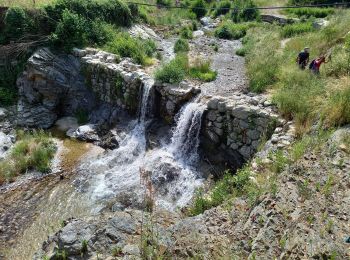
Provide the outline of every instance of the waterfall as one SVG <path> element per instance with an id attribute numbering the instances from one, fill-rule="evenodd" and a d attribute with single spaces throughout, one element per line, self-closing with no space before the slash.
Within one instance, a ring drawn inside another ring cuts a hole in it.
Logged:
<path id="1" fill-rule="evenodd" d="M 141 202 L 144 194 L 144 189 L 141 184 L 140 168 L 148 174 L 153 186 L 155 194 L 156 205 L 171 210 L 184 206 L 189 202 L 197 187 L 201 186 L 203 181 L 194 166 L 198 158 L 197 150 L 199 145 L 199 134 L 201 126 L 201 118 L 204 110 L 204 106 L 196 102 L 190 103 L 183 108 L 179 113 L 176 127 L 174 129 L 170 144 L 165 141 L 163 146 L 150 150 L 146 151 L 146 137 L 145 133 L 147 121 L 151 109 L 150 98 L 153 84 L 153 80 L 144 81 L 138 114 L 138 120 L 131 122 L 130 129 L 125 138 L 121 141 L 118 149 L 107 152 L 94 161 L 82 166 L 81 169 L 84 174 L 82 183 L 80 184 L 82 188 L 87 190 L 92 201 L 102 205 L 109 200 L 121 198 L 125 201 L 125 196 L 137 204 Z"/>
<path id="2" fill-rule="evenodd" d="M 139 108 L 139 122 L 140 124 L 144 124 L 146 119 L 147 119 L 147 116 L 150 109 L 150 105 L 151 105 L 149 101 L 150 97 L 150 93 L 152 88 L 154 84 L 154 80 L 152 79 L 148 79 L 143 82 L 141 102 Z"/>
<path id="3" fill-rule="evenodd" d="M 192 102 L 183 107 L 180 112 L 180 116 L 178 118 L 176 127 L 173 132 L 173 135 L 171 139 L 171 143 L 169 146 L 169 151 L 171 151 L 177 159 L 180 159 L 187 163 L 192 164 L 198 161 L 199 134 L 200 134 L 202 116 L 205 108 L 203 104 L 195 102 Z"/>

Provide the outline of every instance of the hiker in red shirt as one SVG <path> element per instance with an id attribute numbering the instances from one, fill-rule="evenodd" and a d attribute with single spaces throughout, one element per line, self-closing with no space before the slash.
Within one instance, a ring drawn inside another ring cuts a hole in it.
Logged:
<path id="1" fill-rule="evenodd" d="M 327 63 L 326 58 L 324 56 L 320 56 L 320 57 L 313 61 L 312 61 L 311 65 L 312 63 L 312 67 L 311 69 L 314 74 L 318 74 L 320 73 L 319 69 L 320 71 L 320 65 L 321 67 L 322 63 Z"/>

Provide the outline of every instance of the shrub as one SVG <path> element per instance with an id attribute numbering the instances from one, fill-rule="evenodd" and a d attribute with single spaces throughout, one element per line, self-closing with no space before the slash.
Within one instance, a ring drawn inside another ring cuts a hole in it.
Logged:
<path id="1" fill-rule="evenodd" d="M 247 51 L 247 49 L 243 47 L 236 50 L 236 55 L 244 57 L 246 55 Z"/>
<path id="2" fill-rule="evenodd" d="M 219 2 L 214 12 L 214 16 L 217 17 L 221 15 L 224 15 L 230 12 L 231 4 L 231 2 L 229 1 L 221 1 L 223 2 Z"/>
<path id="3" fill-rule="evenodd" d="M 51 161 L 54 156 L 56 149 L 55 145 L 47 134 L 42 131 L 34 132 L 30 134 L 18 133 L 18 142 L 14 146 L 11 151 L 6 161 L 0 161 L 0 179 L 5 180 L 12 180 L 16 176 L 20 174 L 24 173 L 28 170 L 36 170 L 45 173 L 50 170 L 50 165 Z"/>
<path id="4" fill-rule="evenodd" d="M 174 47 L 174 51 L 175 53 L 184 52 L 188 52 L 189 50 L 189 45 L 187 40 L 185 39 L 180 39 L 182 38 L 178 39 L 175 43 Z"/>
<path id="5" fill-rule="evenodd" d="M 260 15 L 258 10 L 254 8 L 258 7 L 254 4 L 252 0 L 236 0 L 234 3 L 234 7 L 237 8 L 232 11 L 231 15 L 233 22 L 237 23 L 240 22 L 244 22 L 256 20 L 258 19 Z"/>
<path id="6" fill-rule="evenodd" d="M 211 70 L 210 67 L 210 61 L 204 60 L 205 61 L 197 59 L 194 63 L 190 68 L 189 71 L 189 75 L 193 78 L 195 78 L 203 81 L 208 82 L 215 80 L 217 76 L 217 72 Z"/>
<path id="7" fill-rule="evenodd" d="M 205 16 L 207 12 L 206 6 L 204 1 L 202 0 L 196 0 L 193 4 L 191 9 L 193 13 L 195 13 L 197 18 L 199 19 Z"/>
<path id="8" fill-rule="evenodd" d="M 331 14 L 332 14 L 336 11 L 332 8 L 298 8 L 294 9 L 286 9 L 287 13 L 295 15 L 299 17 L 304 17 L 308 18 L 311 17 L 320 18 L 324 18 Z"/>
<path id="9" fill-rule="evenodd" d="M 182 28 L 181 27 L 180 33 L 180 37 L 186 39 L 192 39 L 193 37 L 193 33 L 191 29 L 187 26 L 186 26 Z"/>
<path id="10" fill-rule="evenodd" d="M 155 43 L 151 40 L 144 40 L 132 38 L 128 33 L 119 33 L 114 35 L 112 40 L 105 45 L 104 49 L 108 51 L 121 56 L 122 57 L 130 57 L 137 63 L 145 65 L 148 57 L 152 57 L 155 51 L 156 51 L 156 47 Z"/>
<path id="11" fill-rule="evenodd" d="M 155 76 L 156 79 L 162 82 L 169 83 L 178 83 L 182 81 L 185 77 L 188 66 L 188 61 L 186 56 L 184 55 L 177 55 L 175 58 L 168 63 L 164 65 L 159 69 L 156 71 Z"/>
<path id="12" fill-rule="evenodd" d="M 293 36 L 301 34 L 315 30 L 314 29 L 311 23 L 294 23 L 296 24 L 292 24 L 286 25 L 284 26 L 281 32 L 281 36 L 284 38 L 289 38 Z"/>
<path id="13" fill-rule="evenodd" d="M 9 8 L 7 12 L 6 13 L 4 21 L 5 27 L 5 37 L 11 39 L 17 39 L 23 35 L 27 28 L 28 24 L 28 18 L 26 13 L 23 8 L 16 7 L 12 7 L 14 8 Z"/>
<path id="14" fill-rule="evenodd" d="M 87 20 L 82 16 L 64 9 L 62 18 L 57 25 L 54 33 L 52 33 L 50 38 L 53 45 L 60 48 L 63 48 L 64 50 L 69 52 L 73 47 L 82 47 L 88 45 L 100 45 L 104 44 L 109 41 L 113 32 L 109 25 L 99 19 L 93 20 Z"/>
<path id="15" fill-rule="evenodd" d="M 54 45 L 58 46 L 62 46 L 66 51 L 70 51 L 74 47 L 82 47 L 88 43 L 88 32 L 87 34 L 88 23 L 86 19 L 80 15 L 73 13 L 68 10 L 64 10 L 63 12 L 61 21 L 58 24 L 55 31 L 51 36 L 51 39 Z"/>
<path id="16" fill-rule="evenodd" d="M 46 12 L 48 13 L 49 17 L 57 21 L 61 18 L 64 10 L 68 10 L 81 16 L 89 20 L 99 19 L 108 23 L 120 26 L 130 26 L 133 20 L 129 7 L 123 1 L 117 0 L 111 0 L 113 1 L 105 0 L 57 0 L 54 5 L 50 5 L 45 8 Z"/>
<path id="17" fill-rule="evenodd" d="M 229 21 L 222 23 L 215 31 L 215 36 L 222 39 L 239 39 L 245 36 L 248 29 L 255 26 L 255 23 L 251 23 L 235 24 L 230 21 Z"/>

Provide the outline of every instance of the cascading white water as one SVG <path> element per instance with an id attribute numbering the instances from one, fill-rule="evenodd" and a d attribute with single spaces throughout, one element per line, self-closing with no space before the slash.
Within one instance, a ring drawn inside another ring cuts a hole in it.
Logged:
<path id="1" fill-rule="evenodd" d="M 187 163 L 191 164 L 195 163 L 198 159 L 199 136 L 201 127 L 201 121 L 202 117 L 205 107 L 203 104 L 196 102 L 192 102 L 187 105 L 181 109 L 179 117 L 177 121 L 177 125 L 173 132 L 173 135 L 171 139 L 171 143 L 169 146 L 169 150 L 174 154 L 175 158 L 180 159 Z"/>
<path id="2" fill-rule="evenodd" d="M 200 103 L 191 103 L 181 110 L 173 136 L 170 145 L 146 151 L 146 139 L 145 135 L 147 122 L 150 106 L 150 95 L 153 83 L 152 79 L 144 82 L 139 111 L 139 119 L 135 121 L 131 122 L 131 131 L 122 141 L 119 148 L 103 155 L 95 161 L 81 167 L 82 171 L 86 173 L 83 179 L 82 187 L 86 188 L 92 200 L 95 201 L 106 200 L 120 196 L 132 196 L 132 200 L 141 203 L 145 188 L 141 186 L 140 168 L 150 174 L 150 178 L 155 191 L 156 204 L 162 207 L 172 210 L 177 207 L 181 207 L 187 204 L 191 198 L 196 188 L 202 184 L 202 180 L 194 168 L 194 163 L 198 157 L 197 150 L 199 143 L 199 135 L 201 120 L 204 108 Z"/>

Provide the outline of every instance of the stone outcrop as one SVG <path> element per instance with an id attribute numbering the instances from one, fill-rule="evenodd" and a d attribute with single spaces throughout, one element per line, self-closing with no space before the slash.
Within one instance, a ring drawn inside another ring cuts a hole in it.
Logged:
<path id="1" fill-rule="evenodd" d="M 241 165 L 255 154 L 260 144 L 270 138 L 277 124 L 280 124 L 277 114 L 273 111 L 273 107 L 268 106 L 264 97 L 255 96 L 251 97 L 247 95 L 237 93 L 237 94 L 229 98 L 213 97 L 208 101 L 207 110 L 204 116 L 204 123 L 202 139 L 202 145 L 204 152 L 210 161 L 215 164 L 229 162 L 236 167 Z"/>
<path id="2" fill-rule="evenodd" d="M 155 85 L 156 93 L 156 97 L 155 104 L 156 102 L 155 113 L 164 119 L 166 122 L 171 123 L 174 121 L 174 118 L 184 104 L 200 93 L 200 89 L 193 86 L 189 83 L 184 81 L 179 84 L 175 85 L 166 83 L 162 83 L 156 82 Z"/>
<path id="3" fill-rule="evenodd" d="M 72 115 L 79 109 L 83 109 L 87 111 L 91 111 L 96 103 L 93 94 L 85 86 L 83 77 L 80 73 L 81 69 L 79 60 L 75 57 L 71 55 L 54 55 L 47 47 L 39 50 L 29 58 L 26 69 L 18 79 L 17 84 L 19 91 L 18 114 L 18 125 L 24 126 L 46 128 L 50 127 L 60 116 Z"/>
<path id="4" fill-rule="evenodd" d="M 282 15 L 270 14 L 262 14 L 261 16 L 261 20 L 265 22 L 272 23 L 277 23 L 281 25 L 291 24 L 292 23 L 300 21 L 298 20 L 300 19 L 292 18 L 288 18 Z"/>
<path id="5" fill-rule="evenodd" d="M 18 79 L 17 84 L 19 91 L 18 114 L 18 125 L 31 127 L 50 128 L 59 117 L 72 116 L 80 112 L 88 114 L 90 122 L 98 124 L 106 123 L 111 124 L 126 111 L 131 115 L 136 115 L 142 86 L 152 79 L 129 59 L 123 59 L 120 63 L 118 57 L 112 54 L 94 49 L 74 50 L 72 55 L 63 54 L 61 55 L 52 53 L 47 47 L 39 50 L 30 57 L 26 69 Z"/>

